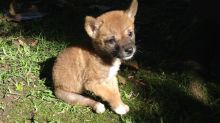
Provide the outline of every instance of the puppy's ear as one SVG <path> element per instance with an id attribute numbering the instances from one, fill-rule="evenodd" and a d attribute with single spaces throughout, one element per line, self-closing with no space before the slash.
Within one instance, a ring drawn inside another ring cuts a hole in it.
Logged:
<path id="1" fill-rule="evenodd" d="M 137 11 L 138 7 L 138 1 L 136 0 L 132 0 L 132 2 L 129 8 L 129 10 L 128 8 L 125 12 L 125 15 L 126 13 L 128 17 L 134 22 Z"/>
<path id="2" fill-rule="evenodd" d="M 87 33 L 90 37 L 94 39 L 96 36 L 99 29 L 102 24 L 103 23 L 99 21 L 95 18 L 90 16 L 86 16 L 85 21 L 85 23 L 84 27 Z"/>

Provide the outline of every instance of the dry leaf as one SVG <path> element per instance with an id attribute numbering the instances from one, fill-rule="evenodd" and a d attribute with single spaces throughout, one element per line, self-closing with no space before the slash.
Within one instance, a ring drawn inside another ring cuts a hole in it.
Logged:
<path id="1" fill-rule="evenodd" d="M 137 61 L 132 61 L 128 62 L 123 62 L 124 66 L 125 64 L 126 66 L 131 68 L 132 69 L 138 70 L 139 69 L 139 65 L 138 65 Z"/>
<path id="2" fill-rule="evenodd" d="M 13 41 L 13 44 L 17 46 L 29 46 L 33 47 L 37 45 L 38 43 L 38 41 L 32 38 L 25 38 L 19 37 L 21 38 L 17 38 L 17 39 Z"/>
<path id="3" fill-rule="evenodd" d="M 130 80 L 134 79 L 134 76 L 130 75 L 128 77 L 129 81 Z"/>
<path id="4" fill-rule="evenodd" d="M 119 83 L 124 85 L 125 83 L 126 85 L 126 81 L 125 77 L 121 76 L 122 75 L 117 75 L 117 76 Z"/>

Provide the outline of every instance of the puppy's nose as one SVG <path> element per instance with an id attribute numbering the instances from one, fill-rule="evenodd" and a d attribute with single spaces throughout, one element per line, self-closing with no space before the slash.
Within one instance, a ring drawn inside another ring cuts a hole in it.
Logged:
<path id="1" fill-rule="evenodd" d="M 133 52 L 134 51 L 133 47 L 128 47 L 130 48 L 126 48 L 124 51 L 127 55 L 131 55 Z"/>

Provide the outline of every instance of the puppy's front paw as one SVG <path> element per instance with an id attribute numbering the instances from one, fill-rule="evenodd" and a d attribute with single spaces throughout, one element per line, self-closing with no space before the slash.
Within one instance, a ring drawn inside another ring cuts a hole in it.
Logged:
<path id="1" fill-rule="evenodd" d="M 126 114 L 129 110 L 129 109 L 128 105 L 122 104 L 119 105 L 119 106 L 113 109 L 115 112 L 116 113 L 122 115 Z"/>
<path id="2" fill-rule="evenodd" d="M 98 104 L 97 102 L 93 109 L 97 112 L 95 113 L 100 113 L 98 114 L 105 112 L 105 107 L 102 103 L 98 102 Z"/>

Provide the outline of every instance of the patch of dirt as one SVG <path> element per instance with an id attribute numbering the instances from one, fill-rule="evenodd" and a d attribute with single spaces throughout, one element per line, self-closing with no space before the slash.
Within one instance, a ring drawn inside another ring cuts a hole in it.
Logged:
<path id="1" fill-rule="evenodd" d="M 0 110 L 0 118 L 2 122 L 6 122 L 7 120 L 7 116 L 8 112 L 10 112 L 13 108 L 15 105 L 12 103 L 19 99 L 19 95 L 13 94 L 9 94 L 11 95 L 6 95 L 5 97 L 1 98 L 0 99 L 1 104 L 5 104 L 3 105 L 2 106 Z"/>

